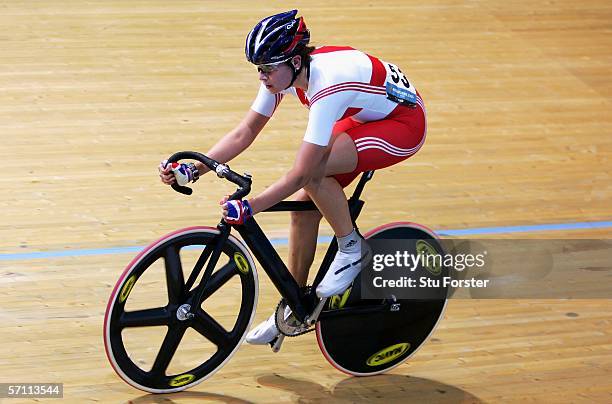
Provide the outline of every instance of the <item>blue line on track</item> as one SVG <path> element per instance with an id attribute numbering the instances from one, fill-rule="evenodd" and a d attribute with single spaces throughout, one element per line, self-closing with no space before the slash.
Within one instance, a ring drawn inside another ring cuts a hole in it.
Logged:
<path id="1" fill-rule="evenodd" d="M 471 228 L 473 229 L 438 230 L 435 232 L 441 235 L 455 236 L 501 234 L 528 232 L 555 231 L 590 229 L 607 228 L 612 227 L 612 221 L 601 221 L 597 222 L 585 222 L 565 223 L 553 224 L 531 225 L 513 226 L 491 227 Z"/>
<path id="2" fill-rule="evenodd" d="M 533 232 L 535 232 L 608 228 L 612 228 L 612 221 L 599 221 L 597 222 L 583 222 L 514 226 L 487 227 L 463 229 L 448 229 L 436 230 L 437 233 L 444 236 L 466 236 Z M 94 249 L 69 249 L 56 251 L 21 253 L 0 254 L 0 261 L 13 261 L 69 257 L 75 257 L 116 254 L 135 253 L 140 252 L 145 246 L 129 246 L 127 247 L 104 248 Z M 276 238 L 270 240 L 274 246 L 284 246 L 288 244 L 288 238 Z M 322 236 L 318 238 L 318 243 L 329 243 L 333 238 L 329 236 Z"/>

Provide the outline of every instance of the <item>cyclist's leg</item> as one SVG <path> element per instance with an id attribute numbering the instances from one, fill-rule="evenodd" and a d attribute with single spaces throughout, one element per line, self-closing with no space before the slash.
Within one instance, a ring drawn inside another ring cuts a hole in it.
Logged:
<path id="1" fill-rule="evenodd" d="M 333 229 L 338 242 L 338 250 L 332 263 L 326 275 L 321 282 L 317 285 L 316 292 L 319 297 L 328 297 L 342 292 L 350 285 L 361 269 L 361 266 L 368 262 L 370 253 L 369 247 L 361 242 L 361 238 L 355 231 L 350 215 L 347 199 L 342 187 L 334 177 L 325 176 L 319 181 L 310 183 L 304 188 Z M 340 172 L 354 171 L 357 165 L 357 152 L 355 146 L 348 134 L 343 133 L 338 136 L 330 154 L 329 162 L 334 156 L 338 157 L 332 163 L 326 166 L 330 175 L 336 172 L 336 166 Z"/>
<path id="2" fill-rule="evenodd" d="M 289 236 L 289 253 L 288 266 L 290 271 L 300 286 L 306 286 L 309 270 L 315 256 L 319 226 L 322 216 L 319 211 L 297 211 L 291 213 L 291 222 Z M 330 145 L 328 154 L 335 148 L 335 153 L 346 153 L 345 149 L 352 148 L 354 154 L 355 148 L 351 139 L 346 135 L 345 131 L 360 124 L 348 118 L 336 123 L 333 132 L 333 139 Z M 328 176 L 336 173 L 351 171 L 356 167 L 356 153 L 354 156 L 355 162 L 342 161 L 331 164 L 326 164 L 324 176 Z M 296 193 L 295 201 L 312 201 L 305 188 Z M 344 200 L 340 203 L 347 203 L 343 195 Z M 345 135 L 340 138 L 340 134 Z"/>
<path id="3" fill-rule="evenodd" d="M 347 199 L 342 187 L 332 176 L 336 174 L 351 172 L 357 167 L 358 159 L 357 151 L 354 143 L 349 134 L 343 132 L 336 136 L 330 150 L 330 154 L 325 167 L 325 173 L 323 177 L 320 181 L 309 183 L 304 189 L 315 203 L 334 231 L 335 235 L 339 237 L 349 234 L 353 228 L 348 207 Z"/>
<path id="4" fill-rule="evenodd" d="M 322 216 L 319 211 L 296 211 L 291 213 L 291 220 L 289 236 L 289 249 L 288 266 L 289 270 L 300 286 L 305 286 L 307 282 L 308 274 L 313 261 L 316 250 L 318 232 L 319 226 Z M 305 190 L 300 190 L 296 195 L 295 200 L 300 201 L 310 201 L 310 198 Z"/>

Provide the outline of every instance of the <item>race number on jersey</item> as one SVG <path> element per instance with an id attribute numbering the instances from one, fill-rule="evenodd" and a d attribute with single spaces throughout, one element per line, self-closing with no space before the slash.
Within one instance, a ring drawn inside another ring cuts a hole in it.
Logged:
<path id="1" fill-rule="evenodd" d="M 385 67 L 387 73 L 385 85 L 386 88 L 387 98 L 397 103 L 413 107 L 416 105 L 416 90 L 397 66 L 391 63 L 381 61 Z"/>

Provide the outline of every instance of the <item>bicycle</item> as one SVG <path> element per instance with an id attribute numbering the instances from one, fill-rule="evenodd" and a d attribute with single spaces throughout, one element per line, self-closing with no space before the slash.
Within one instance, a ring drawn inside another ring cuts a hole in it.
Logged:
<path id="1" fill-rule="evenodd" d="M 255 314 L 258 295 L 258 279 L 255 264 L 247 245 L 282 296 L 276 311 L 276 323 L 282 334 L 270 344 L 275 352 L 279 350 L 285 336 L 297 336 L 314 330 L 323 355 L 335 368 L 350 375 L 365 376 L 383 373 L 401 364 L 413 355 L 429 337 L 442 317 L 446 304 L 446 298 L 431 300 L 361 299 L 358 292 L 361 276 L 357 277 L 352 286 L 342 294 L 328 299 L 319 299 L 314 291 L 332 262 L 337 249 L 335 237 L 331 242 L 311 287 L 300 288 L 254 218 L 250 218 L 242 225 L 229 225 L 223 220 L 215 227 L 191 227 L 175 231 L 152 243 L 130 262 L 118 280 L 110 296 L 104 319 L 104 340 L 106 353 L 112 367 L 123 380 L 134 387 L 151 393 L 170 393 L 190 388 L 212 376 L 232 357 L 243 342 Z M 135 289 L 146 272 L 162 261 L 167 291 L 167 305 L 139 310 L 125 310 Z M 123 335 L 128 329 L 149 330 L 158 327 L 168 327 L 149 371 L 136 356 L 129 353 Z M 188 329 L 194 330 L 213 345 L 213 352 L 206 360 L 189 365 L 185 369 L 167 374 L 168 367 Z M 405 239 L 426 240 L 429 247 L 440 253 L 443 249 L 434 233 L 423 226 L 407 222 L 395 222 L 378 227 L 364 234 L 365 239 Z M 179 152 L 167 159 L 170 163 L 185 159 L 201 161 L 217 175 L 239 186 L 230 199 L 241 199 L 249 194 L 252 180 L 249 174 L 241 175 L 202 154 L 195 152 Z M 203 306 L 215 295 L 224 296 L 230 293 L 239 294 L 233 325 L 224 328 Z M 364 205 L 360 195 L 374 172 L 364 172 L 348 202 L 354 225 Z M 283 201 L 265 211 L 300 211 L 317 209 L 313 202 Z M 197 260 L 186 281 L 181 256 L 191 249 L 196 249 Z M 172 184 L 172 188 L 189 196 L 193 190 Z M 231 289 L 226 285 L 236 278 L 241 287 Z M 231 234 L 232 227 L 240 234 L 244 243 Z M 291 307 L 291 315 L 285 318 L 285 306 Z"/>

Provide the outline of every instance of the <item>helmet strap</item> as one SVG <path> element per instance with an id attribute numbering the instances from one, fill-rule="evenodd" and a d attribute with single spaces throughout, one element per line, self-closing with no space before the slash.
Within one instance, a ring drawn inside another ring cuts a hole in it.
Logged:
<path id="1" fill-rule="evenodd" d="M 290 83 L 285 89 L 285 90 L 291 87 L 294 83 L 302 69 L 302 67 L 299 68 L 301 69 L 296 69 L 291 63 L 290 65 L 292 69 L 293 73 L 292 79 Z"/>
<path id="2" fill-rule="evenodd" d="M 285 89 L 285 90 L 291 87 L 294 83 L 298 76 L 301 72 L 303 67 L 303 65 L 302 63 L 299 69 L 296 69 L 290 60 L 290 61 L 287 62 L 288 64 L 291 68 L 293 72 L 293 74 L 292 79 L 290 83 Z"/>

